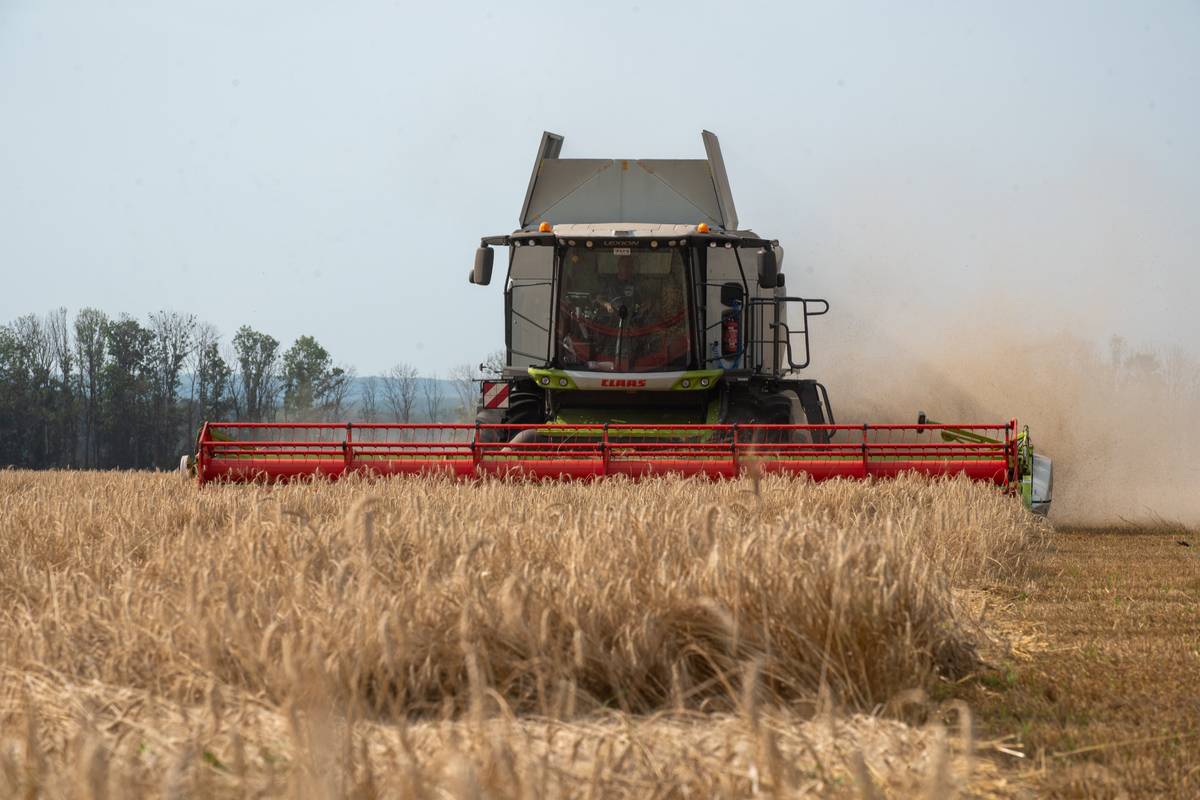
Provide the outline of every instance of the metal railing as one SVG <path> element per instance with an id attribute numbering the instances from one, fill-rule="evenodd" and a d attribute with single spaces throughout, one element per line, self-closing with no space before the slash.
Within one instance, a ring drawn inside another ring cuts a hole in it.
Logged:
<path id="1" fill-rule="evenodd" d="M 199 481 L 275 481 L 317 476 L 332 478 L 354 472 L 383 475 L 441 473 L 460 477 L 503 475 L 572 479 L 622 474 L 634 477 L 663 474 L 735 477 L 750 468 L 765 473 L 807 474 L 813 479 L 891 477 L 909 471 L 933 476 L 962 474 L 1010 488 L 1019 482 L 1016 420 L 1001 424 L 849 425 L 567 425 L 445 424 L 205 423 L 198 438 L 196 467 Z M 813 432 L 828 432 L 828 441 L 813 441 Z"/>

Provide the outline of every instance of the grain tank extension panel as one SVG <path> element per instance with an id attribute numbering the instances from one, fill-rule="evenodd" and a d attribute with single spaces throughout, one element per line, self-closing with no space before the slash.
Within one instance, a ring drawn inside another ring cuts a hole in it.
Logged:
<path id="1" fill-rule="evenodd" d="M 737 230 L 738 219 L 719 143 L 715 134 L 705 130 L 702 134 L 706 155 L 705 159 L 564 159 L 559 157 L 563 142 L 562 135 L 546 132 L 542 136 L 520 217 L 522 229 L 536 228 L 540 223 L 587 223 L 696 224 L 701 222 L 726 230 Z"/>

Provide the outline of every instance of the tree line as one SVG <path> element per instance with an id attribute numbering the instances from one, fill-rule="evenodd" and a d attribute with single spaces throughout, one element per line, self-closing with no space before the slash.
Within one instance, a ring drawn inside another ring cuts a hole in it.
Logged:
<path id="1" fill-rule="evenodd" d="M 202 421 L 457 421 L 474 415 L 478 371 L 488 366 L 456 365 L 445 379 L 421 377 L 413 366 L 400 362 L 381 376 L 358 377 L 354 367 L 337 362 L 313 336 L 300 336 L 287 349 L 273 336 L 243 324 L 226 343 L 213 325 L 188 314 L 165 311 L 150 314 L 144 322 L 125 314 L 114 317 L 87 307 L 72 318 L 61 308 L 42 316 L 28 314 L 0 327 L 0 467 L 170 468 L 191 448 Z"/>

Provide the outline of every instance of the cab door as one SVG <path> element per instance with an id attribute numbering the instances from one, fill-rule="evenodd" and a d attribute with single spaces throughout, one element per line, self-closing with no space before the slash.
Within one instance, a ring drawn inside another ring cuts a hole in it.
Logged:
<path id="1" fill-rule="evenodd" d="M 508 280 L 506 288 L 506 343 L 508 354 L 508 366 L 522 368 L 547 365 L 550 360 L 550 344 L 553 327 L 553 290 L 556 247 L 547 245 L 512 245 Z"/>

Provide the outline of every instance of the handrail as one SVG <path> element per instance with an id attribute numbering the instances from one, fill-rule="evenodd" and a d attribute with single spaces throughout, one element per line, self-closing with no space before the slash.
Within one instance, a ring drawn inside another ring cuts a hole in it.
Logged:
<path id="1" fill-rule="evenodd" d="M 537 425 L 462 423 L 353 423 L 257 422 L 204 423 L 197 441 L 197 473 L 200 481 L 288 480 L 319 475 L 330 477 L 356 472 L 372 474 L 414 474 L 442 470 L 464 477 L 515 472 L 542 478 L 585 477 L 612 474 L 639 476 L 670 473 L 733 477 L 752 464 L 768 472 L 805 473 L 816 479 L 886 477 L 910 471 L 933 475 L 963 474 L 1012 489 L 1020 480 L 1015 419 L 1003 424 L 835 424 L 805 425 L 765 424 L 646 424 L 628 423 Z M 977 440 L 941 440 L 939 432 L 974 432 Z M 305 432 L 325 438 L 302 439 Z"/>

